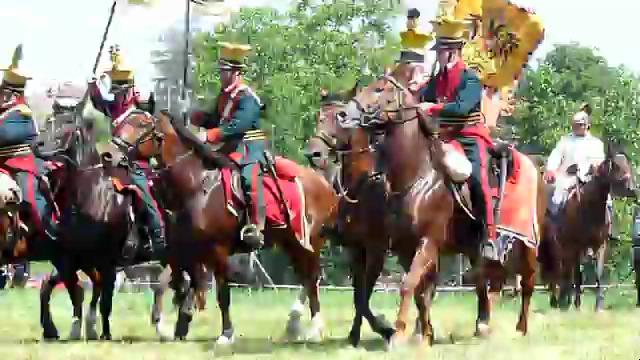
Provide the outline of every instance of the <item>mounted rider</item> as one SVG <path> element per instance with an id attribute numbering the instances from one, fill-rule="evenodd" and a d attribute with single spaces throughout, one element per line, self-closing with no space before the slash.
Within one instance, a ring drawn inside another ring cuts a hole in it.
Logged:
<path id="1" fill-rule="evenodd" d="M 112 68 L 101 75 L 99 80 L 93 78 L 89 85 L 90 98 L 95 108 L 112 119 L 112 135 L 116 138 L 126 122 L 126 118 L 141 105 L 140 94 L 135 86 L 133 70 L 124 66 L 122 56 L 118 45 L 110 47 L 110 53 L 112 64 Z M 136 155 L 130 165 L 130 174 L 132 183 L 137 187 L 139 197 L 142 201 L 136 212 L 136 222 L 142 225 L 152 243 L 145 246 L 152 259 L 162 261 L 165 257 L 165 252 L 167 247 L 165 235 L 165 225 L 159 208 L 151 193 L 148 176 L 149 166 L 149 160 Z"/>
<path id="2" fill-rule="evenodd" d="M 488 151 L 494 147 L 489 129 L 483 121 L 481 110 L 483 91 L 483 85 L 473 70 L 466 65 L 462 58 L 462 48 L 469 25 L 468 21 L 455 19 L 446 15 L 431 21 L 436 34 L 436 43 L 431 50 L 436 50 L 439 69 L 436 75 L 420 88 L 419 93 L 421 105 L 427 115 L 436 119 L 440 124 L 440 135 L 445 142 L 458 141 L 471 164 L 471 176 L 469 180 L 473 213 L 482 226 L 481 254 L 484 259 L 492 261 L 500 261 L 502 250 L 496 240 L 496 226 L 494 219 L 491 189 L 489 183 Z"/>
<path id="3" fill-rule="evenodd" d="M 263 170 L 265 163 L 265 151 L 267 147 L 267 139 L 265 134 L 260 128 L 261 101 L 251 88 L 244 82 L 243 72 L 246 68 L 246 59 L 252 47 L 248 45 L 224 42 L 220 44 L 220 54 L 219 67 L 222 89 L 215 102 L 208 110 L 191 111 L 191 124 L 207 129 L 201 133 L 202 140 L 211 144 L 222 143 L 222 151 L 228 153 L 238 161 L 241 167 L 242 182 L 249 219 L 240 232 L 241 239 L 252 247 L 259 247 L 263 242 L 263 233 L 266 213 L 263 180 Z M 252 213 L 254 208 L 254 201 L 257 201 L 257 213 Z"/>
<path id="4" fill-rule="evenodd" d="M 29 204 L 29 214 L 20 215 L 23 221 L 27 216 L 33 218 L 40 234 L 51 240 L 55 240 L 57 236 L 57 227 L 52 215 L 54 207 L 48 202 L 39 185 L 39 181 L 44 168 L 44 161 L 35 157 L 30 148 L 30 143 L 36 139 L 39 134 L 37 122 L 26 102 L 24 93 L 27 80 L 32 79 L 19 69 L 19 63 L 22 58 L 22 43 L 15 48 L 11 63 L 7 68 L 1 69 L 4 73 L 0 87 L 0 169 L 9 172 L 21 188 L 23 204 Z"/>
<path id="5" fill-rule="evenodd" d="M 553 219 L 557 222 L 560 209 L 568 198 L 570 189 L 579 181 L 585 182 L 590 173 L 605 159 L 604 143 L 590 133 L 592 111 L 589 104 L 583 103 L 578 112 L 572 117 L 572 132 L 562 137 L 547 159 L 546 171 L 544 175 L 545 182 L 553 184 L 553 190 L 549 207 L 549 211 Z M 611 225 L 613 217 L 611 196 L 607 200 L 607 214 L 611 232 Z M 570 167 L 577 167 L 575 174 L 569 174 Z"/>

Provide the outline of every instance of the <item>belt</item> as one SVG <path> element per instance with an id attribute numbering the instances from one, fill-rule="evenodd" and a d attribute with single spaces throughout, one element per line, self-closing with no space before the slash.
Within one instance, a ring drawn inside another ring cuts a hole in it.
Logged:
<path id="1" fill-rule="evenodd" d="M 250 130 L 246 132 L 245 133 L 243 137 L 243 141 L 264 140 L 267 140 L 266 134 L 261 130 L 257 129 L 258 130 Z"/>
<path id="2" fill-rule="evenodd" d="M 2 147 L 0 147 L 0 157 L 4 157 L 23 156 L 32 154 L 31 150 L 30 145 L 26 144 L 20 144 L 18 145 L 14 145 Z"/>
<path id="3" fill-rule="evenodd" d="M 446 117 L 438 116 L 434 118 L 442 125 L 470 124 L 474 124 L 483 121 L 483 114 L 478 112 L 477 113 L 473 113 L 463 117 Z"/>

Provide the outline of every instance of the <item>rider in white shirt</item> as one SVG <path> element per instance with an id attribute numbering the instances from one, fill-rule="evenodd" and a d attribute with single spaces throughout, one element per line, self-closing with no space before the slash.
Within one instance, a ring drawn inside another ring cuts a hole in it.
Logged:
<path id="1" fill-rule="evenodd" d="M 567 191 L 575 182 L 575 176 L 567 175 L 567 168 L 573 165 L 577 165 L 578 177 L 584 181 L 591 170 L 596 168 L 605 158 L 604 143 L 589 132 L 591 124 L 591 107 L 585 103 L 580 107 L 580 111 L 575 114 L 572 121 L 572 133 L 563 136 L 549 156 L 544 177 L 545 181 L 549 183 L 554 183 L 554 191 L 549 205 L 549 209 L 554 217 L 565 201 L 567 196 Z M 609 219 L 612 219 L 612 202 L 609 196 L 607 204 Z"/>

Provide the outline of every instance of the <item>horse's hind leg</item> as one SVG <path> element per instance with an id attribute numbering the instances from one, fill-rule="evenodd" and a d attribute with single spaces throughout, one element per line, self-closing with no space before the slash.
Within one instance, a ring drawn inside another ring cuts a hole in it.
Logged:
<path id="1" fill-rule="evenodd" d="M 92 284 L 92 296 L 90 301 L 87 315 L 85 319 L 85 338 L 88 340 L 98 340 L 98 335 L 96 330 L 97 316 L 97 312 L 98 300 L 100 299 L 101 291 L 102 286 L 100 277 L 98 273 L 94 271 L 88 271 L 87 274 L 91 280 Z"/>
<path id="2" fill-rule="evenodd" d="M 526 335 L 528 331 L 528 319 L 530 302 L 534 291 L 535 269 L 535 251 L 522 246 L 525 255 L 522 258 L 522 263 L 520 271 L 520 281 L 522 297 L 521 311 L 517 325 L 515 330 L 522 332 L 523 335 Z"/>
<path id="3" fill-rule="evenodd" d="M 114 268 L 108 268 L 101 271 L 102 279 L 102 295 L 100 299 L 100 309 L 102 321 L 102 333 L 100 337 L 101 340 L 112 340 L 112 335 L 110 329 L 110 317 L 112 309 L 114 288 L 115 285 L 116 273 Z"/>
<path id="4" fill-rule="evenodd" d="M 574 268 L 574 276 L 573 287 L 575 294 L 574 303 L 575 309 L 580 309 L 581 303 L 581 293 L 583 277 L 582 268 L 584 259 L 581 257 L 579 257 Z"/>
<path id="5" fill-rule="evenodd" d="M 61 282 L 61 274 L 54 268 L 49 277 L 42 285 L 40 292 L 40 322 L 43 329 L 43 339 L 58 339 L 59 337 L 58 332 L 52 318 L 50 307 L 50 302 L 51 294 L 56 285 Z"/>
<path id="6" fill-rule="evenodd" d="M 604 270 L 605 258 L 606 250 L 607 246 L 605 242 L 598 250 L 596 254 L 596 296 L 595 311 L 599 312 L 604 310 L 604 297 L 602 285 L 602 278 Z"/>

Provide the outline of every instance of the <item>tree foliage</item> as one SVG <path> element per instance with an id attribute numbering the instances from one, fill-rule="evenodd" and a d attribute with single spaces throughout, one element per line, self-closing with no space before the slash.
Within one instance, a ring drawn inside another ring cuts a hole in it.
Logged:
<path id="1" fill-rule="evenodd" d="M 525 74 L 526 84 L 520 88 L 518 94 L 521 100 L 515 115 L 518 134 L 523 143 L 537 145 L 543 149 L 545 154 L 549 154 L 561 136 L 571 132 L 571 118 L 578 110 L 582 102 L 591 103 L 593 110 L 591 132 L 605 142 L 612 141 L 626 145 L 627 151 L 636 166 L 639 153 L 638 144 L 640 137 L 638 126 L 640 112 L 639 95 L 640 82 L 637 76 L 622 67 L 615 68 L 608 65 L 606 60 L 593 49 L 580 46 L 576 43 L 555 46 L 538 65 L 537 69 L 527 68 Z M 621 237 L 621 242 L 613 245 L 609 264 L 616 276 L 624 278 L 629 272 L 631 207 L 629 201 L 615 201 L 617 231 Z"/>
<path id="2" fill-rule="evenodd" d="M 367 0 L 360 2 L 349 0 L 337 0 L 327 4 L 313 4 L 308 1 L 302 1 L 282 13 L 270 8 L 256 8 L 242 9 L 232 20 L 230 24 L 223 26 L 214 34 L 200 34 L 195 41 L 196 55 L 197 93 L 204 96 L 211 107 L 213 95 L 220 89 L 217 67 L 219 41 L 232 41 L 248 43 L 253 47 L 246 76 L 266 105 L 263 128 L 276 130 L 273 138 L 275 150 L 299 161 L 303 160 L 301 151 L 303 142 L 313 131 L 315 124 L 315 115 L 319 106 L 319 92 L 321 88 L 340 90 L 352 87 L 356 80 L 369 81 L 371 74 L 380 74 L 386 64 L 390 63 L 399 49 L 397 36 L 390 35 L 389 19 L 398 14 L 398 4 L 383 0 Z"/>

